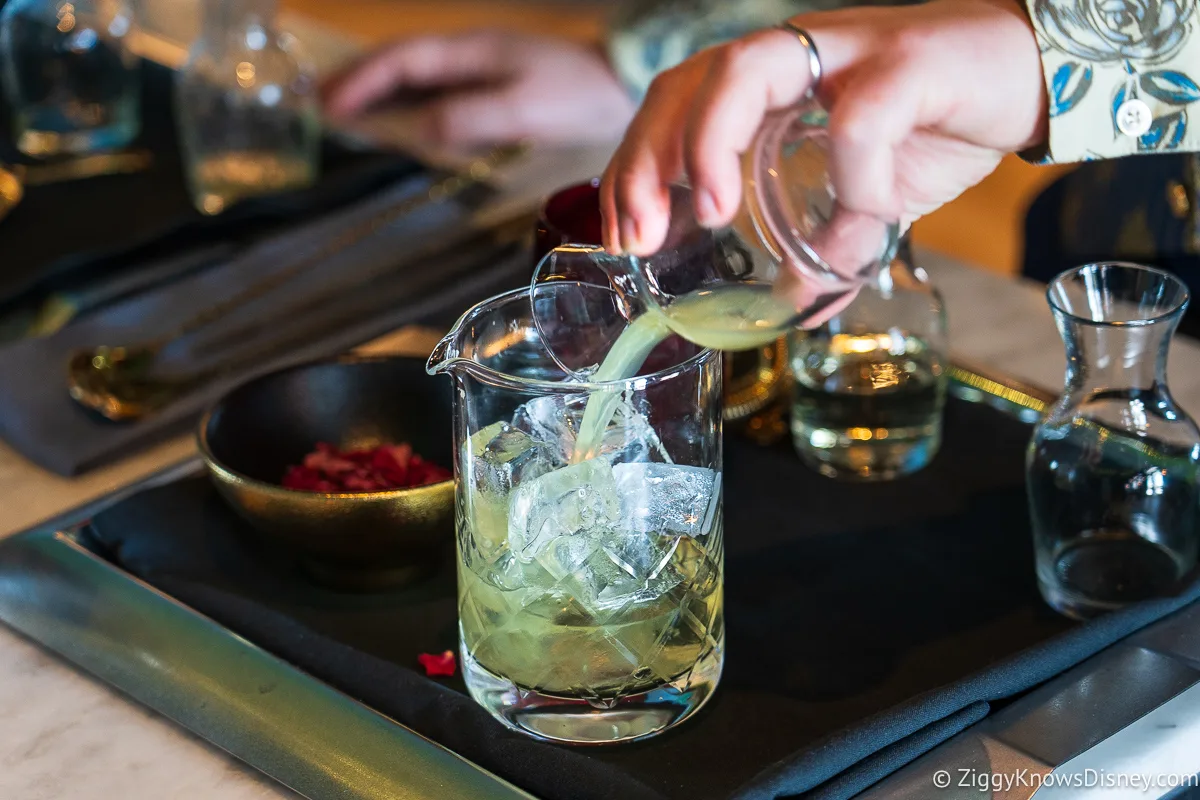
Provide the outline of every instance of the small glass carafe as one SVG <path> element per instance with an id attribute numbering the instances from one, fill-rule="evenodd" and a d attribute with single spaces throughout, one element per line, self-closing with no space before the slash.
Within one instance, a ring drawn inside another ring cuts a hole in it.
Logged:
<path id="1" fill-rule="evenodd" d="M 947 377 L 947 321 L 943 302 L 926 271 L 913 265 L 909 248 L 904 246 L 896 258 L 861 289 L 851 305 L 815 329 L 794 331 L 790 343 L 790 360 L 793 376 L 791 425 L 795 447 L 802 461 L 829 477 L 884 481 L 917 471 L 930 463 L 940 446 Z"/>
<path id="2" fill-rule="evenodd" d="M 205 5 L 203 34 L 194 44 L 176 80 L 176 115 L 187 180 L 197 209 L 206 214 L 218 214 L 240 199 L 306 186 L 315 180 L 318 169 L 320 135 L 317 90 L 312 69 L 300 58 L 295 39 L 274 29 L 275 0 L 213 0 Z"/>
<path id="3" fill-rule="evenodd" d="M 1170 594 L 1196 563 L 1200 518 L 1200 429 L 1172 397 L 1165 376 L 1171 337 L 1188 304 L 1188 290 L 1180 280 L 1165 272 L 1132 264 L 1104 263 L 1081 267 L 1058 276 L 1047 289 L 1049 302 L 1067 351 L 1066 391 L 1037 428 L 1028 452 L 1027 477 L 1039 587 L 1048 604 L 1070 617 L 1085 618 L 1135 602 Z"/>
<path id="4" fill-rule="evenodd" d="M 41 158 L 117 149 L 130 144 L 140 130 L 140 62 L 127 46 L 133 20 L 129 5 L 121 0 L 10 0 L 0 12 L 0 46 L 3 50 L 3 84 L 13 118 L 15 145 L 28 156 Z"/>

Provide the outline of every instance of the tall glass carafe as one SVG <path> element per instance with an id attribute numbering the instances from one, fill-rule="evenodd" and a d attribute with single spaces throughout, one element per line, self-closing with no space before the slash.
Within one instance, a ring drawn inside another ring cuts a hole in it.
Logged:
<path id="1" fill-rule="evenodd" d="M 815 329 L 794 331 L 789 345 L 793 378 L 791 424 L 794 444 L 801 460 L 829 477 L 885 481 L 926 467 L 940 447 L 947 377 L 947 323 L 944 303 L 926 272 L 913 264 L 909 247 L 903 247 L 901 253 L 862 288 L 850 306 Z"/>
<path id="2" fill-rule="evenodd" d="M 565 369 L 584 374 L 598 365 L 614 342 L 614 333 L 644 315 L 656 319 L 660 341 L 672 332 L 703 346 L 726 350 L 746 350 L 768 345 L 797 325 L 812 327 L 835 315 L 894 257 L 900 234 L 896 222 L 848 210 L 839 203 L 829 173 L 830 146 L 826 114 L 812 98 L 795 107 L 769 115 L 743 159 L 744 201 L 732 225 L 716 231 L 700 227 L 694 217 L 690 188 L 678 185 L 671 190 L 670 227 L 664 246 L 650 257 L 613 256 L 594 246 L 566 245 L 550 252 L 538 267 L 533 284 L 569 282 L 585 288 L 588 297 L 563 297 L 562 305 L 544 304 L 534 320 L 550 349 Z M 582 339 L 576 329 L 582 318 L 590 328 Z M 587 288 L 598 286 L 612 291 L 594 292 Z"/>
<path id="3" fill-rule="evenodd" d="M 1039 587 L 1048 604 L 1065 614 L 1082 619 L 1132 602 L 1168 595 L 1196 564 L 1200 532 L 1200 429 L 1171 396 L 1165 371 L 1171 337 L 1189 301 L 1185 284 L 1166 272 L 1130 264 L 1100 263 L 1068 271 L 1051 282 L 1047 296 L 1067 352 L 1066 390 L 1036 430 L 1028 454 L 1027 477 Z"/>
<path id="4" fill-rule="evenodd" d="M 35 158 L 122 148 L 130 143 L 140 130 L 140 63 L 127 45 L 133 21 L 130 5 L 122 0 L 9 0 L 0 13 L 0 47 L 3 51 L 3 85 L 12 117 L 16 148 Z"/>
<path id="5" fill-rule="evenodd" d="M 192 45 L 187 62 L 176 78 L 176 115 L 186 174 L 196 208 L 207 214 L 217 214 L 242 198 L 305 186 L 316 180 L 320 138 L 317 91 L 313 72 L 300 56 L 294 39 L 274 29 L 276 0 L 210 0 L 204 4 L 203 35 Z"/>
<path id="6" fill-rule="evenodd" d="M 584 382 L 570 379 L 549 356 L 534 327 L 529 291 L 515 290 L 470 309 L 430 356 L 429 371 L 453 377 L 460 637 L 464 678 L 472 697 L 506 725 L 539 738 L 576 744 L 636 740 L 663 731 L 693 714 L 714 692 L 723 664 L 723 510 L 721 484 L 721 357 L 712 350 L 675 351 L 673 359 L 652 360 L 630 379 Z M 540 289 L 535 298 L 551 302 L 567 285 Z"/>

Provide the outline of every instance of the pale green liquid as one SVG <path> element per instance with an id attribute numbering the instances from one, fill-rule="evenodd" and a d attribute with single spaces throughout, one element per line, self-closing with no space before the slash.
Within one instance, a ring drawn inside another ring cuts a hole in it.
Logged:
<path id="1" fill-rule="evenodd" d="M 632 695 L 675 680 L 718 647 L 723 637 L 723 601 L 719 566 L 699 544 L 685 535 L 665 555 L 660 575 L 671 575 L 670 586 L 660 594 L 605 610 L 578 599 L 589 594 L 573 574 L 556 581 L 536 561 L 522 566 L 504 589 L 497 585 L 482 562 L 475 569 L 459 561 L 459 613 L 461 637 L 468 653 L 488 670 L 525 688 L 557 696 L 594 698 Z M 598 571 L 618 569 L 599 547 L 587 566 Z M 720 537 L 719 518 L 709 536 Z"/>
<path id="2" fill-rule="evenodd" d="M 673 332 L 700 346 L 720 350 L 748 350 L 764 346 L 782 335 L 795 315 L 795 309 L 785 299 L 775 296 L 769 285 L 737 284 L 694 292 L 679 299 L 662 311 L 651 309 L 636 319 L 623 331 L 591 379 L 597 382 L 619 381 L 633 377 L 656 346 Z M 619 400 L 617 392 L 596 392 L 588 400 L 577 441 L 574 462 L 593 458 Z"/>
<path id="3" fill-rule="evenodd" d="M 774 294 L 771 286 L 763 284 L 735 284 L 695 292 L 679 299 L 666 308 L 663 314 L 670 329 L 689 341 L 707 348 L 732 351 L 754 349 L 769 344 L 785 333 L 797 312 L 789 301 Z M 609 359 L 621 348 L 624 334 L 614 346 Z"/>

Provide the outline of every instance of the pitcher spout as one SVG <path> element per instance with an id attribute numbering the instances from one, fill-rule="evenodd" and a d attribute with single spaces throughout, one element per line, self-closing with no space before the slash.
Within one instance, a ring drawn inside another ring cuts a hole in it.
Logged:
<path id="1" fill-rule="evenodd" d="M 459 353 L 459 340 L 461 333 L 458 325 L 442 338 L 433 349 L 427 361 L 426 368 L 427 374 L 434 375 L 453 372 L 455 362 L 461 360 Z"/>
<path id="2" fill-rule="evenodd" d="M 516 345 L 528 339 L 533 330 L 529 310 L 528 289 L 516 289 L 486 300 L 466 311 L 433 349 L 427 361 L 426 370 L 429 375 L 446 374 L 458 380 L 469 378 L 494 386 L 519 386 L 522 380 L 510 373 L 510 360 L 503 355 Z"/>

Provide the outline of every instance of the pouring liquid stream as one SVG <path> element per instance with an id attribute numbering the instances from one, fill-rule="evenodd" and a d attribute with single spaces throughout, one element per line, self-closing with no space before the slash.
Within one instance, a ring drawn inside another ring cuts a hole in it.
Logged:
<path id="1" fill-rule="evenodd" d="M 721 350 L 746 350 L 763 346 L 775 340 L 784 333 L 796 314 L 794 305 L 775 294 L 770 285 L 746 283 L 719 286 L 686 294 L 662 310 L 649 308 L 622 332 L 590 380 L 594 382 L 622 381 L 636 376 L 646 359 L 657 345 L 674 333 L 699 346 Z M 588 398 L 572 462 L 578 463 L 596 456 L 605 431 L 620 400 L 620 389 L 595 392 Z"/>

